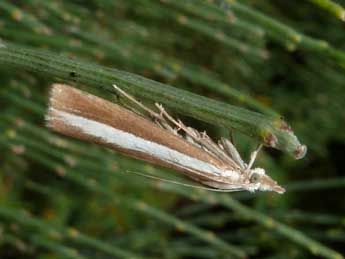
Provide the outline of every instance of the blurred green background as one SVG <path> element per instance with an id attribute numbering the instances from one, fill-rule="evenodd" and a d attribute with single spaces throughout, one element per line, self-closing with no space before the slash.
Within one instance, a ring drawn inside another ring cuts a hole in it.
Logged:
<path id="1" fill-rule="evenodd" d="M 47 75 L 42 67 L 35 73 L 29 72 L 19 66 L 9 66 L 0 55 L 0 258 L 272 258 L 342 258 L 345 251 L 345 177 L 342 163 L 345 157 L 345 54 L 344 11 L 341 6 L 345 1 L 334 2 L 325 0 L 288 1 L 136 0 L 53 1 L 39 0 L 14 1 L 0 0 L 0 37 L 4 45 L 8 42 L 52 52 L 61 55 L 126 71 L 231 104 L 268 114 L 280 114 L 287 120 L 302 143 L 308 145 L 308 154 L 303 160 L 296 160 L 281 151 L 265 148 L 258 157 L 256 165 L 262 167 L 288 191 L 283 195 L 268 193 L 217 193 L 183 187 L 138 176 L 127 171 L 155 174 L 165 178 L 188 181 L 176 172 L 131 159 L 92 144 L 81 142 L 55 134 L 45 128 L 44 117 L 51 83 L 64 80 Z M 227 129 L 195 120 L 179 114 L 173 114 L 196 128 L 207 131 L 216 139 L 228 135 Z M 235 142 L 244 158 L 248 158 L 257 141 L 235 131 Z M 77 87 L 116 100 L 105 91 L 87 88 L 87 84 L 74 83 Z"/>

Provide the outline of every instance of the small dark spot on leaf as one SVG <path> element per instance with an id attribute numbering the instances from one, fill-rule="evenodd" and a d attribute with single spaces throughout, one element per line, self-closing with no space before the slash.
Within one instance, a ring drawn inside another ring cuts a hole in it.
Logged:
<path id="1" fill-rule="evenodd" d="M 77 76 L 76 72 L 73 71 L 69 73 L 70 77 L 76 77 Z"/>

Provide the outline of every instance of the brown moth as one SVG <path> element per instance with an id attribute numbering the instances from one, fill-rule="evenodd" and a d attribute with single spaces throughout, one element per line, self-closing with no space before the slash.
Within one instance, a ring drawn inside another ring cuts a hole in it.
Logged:
<path id="1" fill-rule="evenodd" d="M 55 131 L 65 135 L 96 143 L 135 158 L 147 161 L 151 163 L 171 168 L 183 173 L 198 182 L 218 191 L 237 191 L 246 190 L 252 192 L 257 191 L 272 191 L 283 194 L 286 190 L 280 186 L 266 174 L 264 168 L 251 168 L 261 146 L 252 153 L 249 164 L 244 162 L 231 141 L 223 138 L 217 144 L 205 133 L 184 125 L 181 121 L 177 121 L 168 114 L 161 105 L 155 104 L 160 112 L 157 113 L 149 109 L 115 85 L 114 86 L 117 92 L 148 113 L 152 121 L 145 118 L 137 113 L 103 99 L 63 84 L 54 84 L 51 89 L 49 109 L 46 118 L 48 127 Z"/>

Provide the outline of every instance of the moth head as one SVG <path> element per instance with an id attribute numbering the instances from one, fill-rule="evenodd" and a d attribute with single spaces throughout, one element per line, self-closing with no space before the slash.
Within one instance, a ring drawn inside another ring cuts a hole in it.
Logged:
<path id="1" fill-rule="evenodd" d="M 256 191 L 254 190 L 265 191 L 273 191 L 281 194 L 285 192 L 285 189 L 277 184 L 277 182 L 272 179 L 272 178 L 265 174 L 265 170 L 261 168 L 255 168 L 250 170 L 249 179 L 249 181 L 253 187 L 252 187 L 250 191 Z"/>

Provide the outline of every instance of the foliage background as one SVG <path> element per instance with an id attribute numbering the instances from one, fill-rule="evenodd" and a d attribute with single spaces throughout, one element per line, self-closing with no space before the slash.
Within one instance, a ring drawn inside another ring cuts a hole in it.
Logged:
<path id="1" fill-rule="evenodd" d="M 342 162 L 345 156 L 344 65 L 344 11 L 341 6 L 327 0 L 293 1 L 194 1 L 150 0 L 47 1 L 43 0 L 13 1 L 2 0 L 0 4 L 0 37 L 4 41 L 51 51 L 58 54 L 127 71 L 215 99 L 267 114 L 282 114 L 290 124 L 301 141 L 309 147 L 305 159 L 297 161 L 283 152 L 267 148 L 260 154 L 256 165 L 263 167 L 288 190 L 285 194 L 257 193 L 218 194 L 150 180 L 125 172 L 134 171 L 160 175 L 166 178 L 178 177 L 177 173 L 134 160 L 87 143 L 80 142 L 54 134 L 44 127 L 44 117 L 50 84 L 61 79 L 48 76 L 43 72 L 32 73 L 15 66 L 10 66 L 0 58 L 0 178 L 0 239 L 1 243 L 0 258 L 225 258 L 240 257 L 291 258 L 314 257 L 343 258 L 345 235 L 344 171 Z M 227 129 L 201 122 L 178 114 L 186 123 L 202 130 L 206 129 L 215 139 L 227 134 Z M 255 146 L 256 141 L 235 132 L 236 144 L 245 158 Z M 111 99 L 107 92 L 75 83 L 79 87 Z"/>

